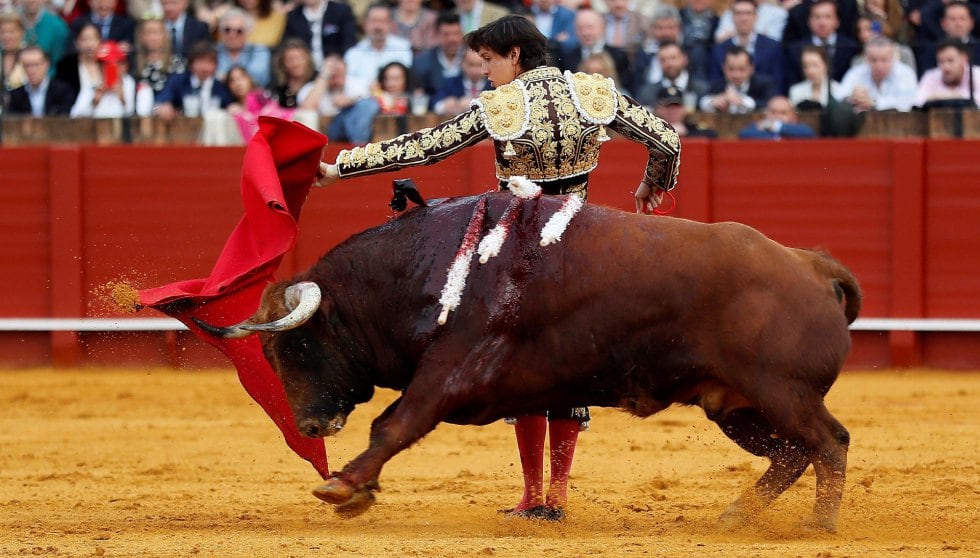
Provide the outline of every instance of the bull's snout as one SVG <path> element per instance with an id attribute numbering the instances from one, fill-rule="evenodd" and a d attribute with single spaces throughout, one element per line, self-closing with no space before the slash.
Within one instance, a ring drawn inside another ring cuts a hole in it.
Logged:
<path id="1" fill-rule="evenodd" d="M 342 429 L 346 422 L 346 416 L 342 415 L 338 415 L 330 419 L 325 419 L 317 417 L 306 418 L 299 422 L 298 427 L 301 433 L 312 438 L 320 438 L 335 435 Z"/>

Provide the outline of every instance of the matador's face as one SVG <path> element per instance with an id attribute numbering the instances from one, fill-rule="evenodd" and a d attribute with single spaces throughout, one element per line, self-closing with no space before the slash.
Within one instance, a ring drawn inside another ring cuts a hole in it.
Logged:
<path id="1" fill-rule="evenodd" d="M 482 61 L 482 69 L 483 75 L 487 77 L 494 87 L 498 87 L 509 83 L 515 79 L 522 71 L 519 64 L 520 50 L 518 47 L 514 47 L 505 55 L 501 55 L 486 47 L 481 47 L 478 52 Z"/>

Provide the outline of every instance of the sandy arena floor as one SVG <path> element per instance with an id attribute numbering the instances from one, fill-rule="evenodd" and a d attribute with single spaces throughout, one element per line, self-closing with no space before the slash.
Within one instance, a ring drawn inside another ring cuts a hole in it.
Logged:
<path id="1" fill-rule="evenodd" d="M 910 372 L 847 372 L 831 390 L 828 406 L 852 433 L 847 485 L 838 535 L 810 535 L 795 528 L 812 505 L 814 488 L 812 469 L 766 513 L 760 524 L 735 533 L 717 533 L 712 523 L 728 504 L 765 469 L 766 461 L 742 452 L 695 409 L 673 408 L 644 422 L 611 410 L 594 410 L 593 430 L 582 436 L 573 473 L 568 521 L 556 525 L 502 518 L 495 510 L 515 504 L 520 494 L 520 470 L 511 428 L 501 423 L 484 428 L 443 425 L 421 443 L 396 457 L 383 472 L 378 504 L 362 517 L 344 520 L 309 494 L 319 479 L 311 467 L 288 451 L 271 421 L 247 397 L 231 371 L 85 371 L 0 371 L 0 556 L 477 556 L 520 557 L 606 556 L 939 557 L 980 555 L 980 373 Z M 338 468 L 365 447 L 369 422 L 394 396 L 381 391 L 371 403 L 356 410 L 341 437 L 327 442 L 331 467 Z"/>

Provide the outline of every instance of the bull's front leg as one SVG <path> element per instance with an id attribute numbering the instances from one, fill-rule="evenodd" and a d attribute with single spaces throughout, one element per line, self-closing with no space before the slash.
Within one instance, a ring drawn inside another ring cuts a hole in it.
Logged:
<path id="1" fill-rule="evenodd" d="M 326 502 L 337 505 L 337 512 L 346 515 L 356 515 L 367 510 L 374 501 L 372 491 L 379 490 L 377 479 L 384 464 L 399 452 L 407 448 L 433 430 L 444 417 L 442 400 L 427 389 L 417 387 L 418 381 L 413 381 L 399 400 L 378 417 L 372 424 L 368 448 L 312 492 L 316 497 Z"/>

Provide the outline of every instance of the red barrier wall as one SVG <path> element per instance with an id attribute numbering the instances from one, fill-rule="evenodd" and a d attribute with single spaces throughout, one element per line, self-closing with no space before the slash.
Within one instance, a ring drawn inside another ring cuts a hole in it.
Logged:
<path id="1" fill-rule="evenodd" d="M 749 224 L 784 244 L 827 249 L 854 270 L 865 292 L 864 317 L 980 317 L 980 267 L 975 256 L 980 245 L 980 197 L 974 192 L 980 178 L 979 142 L 926 140 L 771 142 L 686 141 L 675 216 L 707 221 L 735 220 Z M 0 149 L 0 197 L 5 217 L 0 223 L 8 260 L 0 268 L 0 279 L 14 295 L 0 299 L 0 317 L 103 317 L 117 314 L 103 296 L 108 282 L 125 280 L 142 287 L 207 275 L 225 239 L 240 217 L 239 176 L 242 148 L 62 146 Z M 391 179 L 410 175 L 428 198 L 478 193 L 495 187 L 490 144 L 482 144 L 435 166 L 346 181 L 326 190 L 315 190 L 303 211 L 300 241 L 284 262 L 281 276 L 294 274 L 349 235 L 386 220 Z M 183 366 L 224 365 L 223 357 L 187 333 L 32 333 L 0 332 L 0 366 L 99 364 L 173 364 Z M 955 368 L 980 366 L 976 333 L 855 332 L 851 366 L 926 365 Z M 593 175 L 589 201 L 631 210 L 646 151 L 636 144 L 615 139 L 603 149 L 599 168 Z M 327 158 L 332 159 L 342 146 L 330 146 Z"/>

